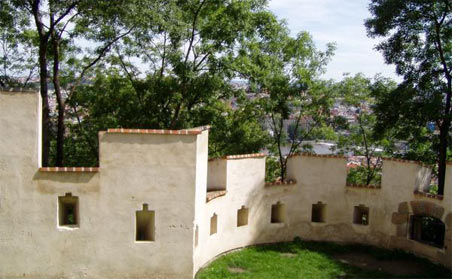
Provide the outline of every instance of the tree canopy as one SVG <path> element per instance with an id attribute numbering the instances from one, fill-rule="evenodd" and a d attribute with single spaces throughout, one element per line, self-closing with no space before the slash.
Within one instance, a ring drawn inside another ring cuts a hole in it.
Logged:
<path id="1" fill-rule="evenodd" d="M 383 53 L 386 62 L 396 66 L 397 73 L 403 76 L 404 80 L 397 89 L 387 94 L 379 96 L 376 111 L 378 118 L 378 129 L 382 131 L 389 128 L 394 128 L 399 131 L 400 137 L 408 139 L 412 145 L 422 144 L 423 139 L 428 138 L 432 139 L 438 167 L 439 194 L 443 194 L 448 148 L 450 151 L 452 113 L 451 108 L 452 82 L 452 4 L 450 0 L 433 1 L 429 0 L 372 0 L 370 6 L 371 18 L 366 21 L 366 25 L 369 35 L 373 37 L 381 37 L 385 39 L 376 47 Z M 426 128 L 430 123 L 434 124 L 439 133 L 429 132 Z"/>

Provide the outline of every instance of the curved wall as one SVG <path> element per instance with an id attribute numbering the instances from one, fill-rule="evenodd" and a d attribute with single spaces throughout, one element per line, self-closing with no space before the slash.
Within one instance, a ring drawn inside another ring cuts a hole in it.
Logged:
<path id="1" fill-rule="evenodd" d="M 289 241 L 298 235 L 302 239 L 365 243 L 390 248 L 401 248 L 451 267 L 452 228 L 452 165 L 448 164 L 445 194 L 440 198 L 423 194 L 429 173 L 429 169 L 415 162 L 384 160 L 382 184 L 379 188 L 346 186 L 346 159 L 338 156 L 295 156 L 289 159 L 288 178 L 294 180 L 292 184 L 265 184 L 265 156 L 261 154 L 237 155 L 208 161 L 208 130 L 204 127 L 188 130 L 164 130 L 110 129 L 99 134 L 99 168 L 40 168 L 40 98 L 38 92 L 0 91 L 0 251 L 0 278 L 7 278 L 193 278 L 199 268 L 219 254 L 235 248 L 262 243 Z M 409 219 L 411 215 L 435 216 L 446 224 L 445 248 L 436 248 L 409 239 Z M 60 198 L 69 194 L 77 198 L 77 226 L 61 226 Z M 152 212 L 152 238 L 145 241 L 138 237 L 138 213 L 146 209 Z M 361 205 L 369 209 L 368 225 L 353 224 L 355 206 Z M 323 223 L 311 222 L 312 205 L 322 201 L 325 210 Z M 238 209 L 246 213 L 237 227 Z M 278 214 L 272 214 L 272 208 L 278 209 Z"/>
<path id="2" fill-rule="evenodd" d="M 440 263 L 450 268 L 452 264 L 452 240 L 451 236 L 452 220 L 452 165 L 448 164 L 446 187 L 443 199 L 433 196 L 423 195 L 415 191 L 423 188 L 429 173 L 425 167 L 415 162 L 389 159 L 384 160 L 381 187 L 346 186 L 346 158 L 337 156 L 305 155 L 290 157 L 288 165 L 288 178 L 294 180 L 295 184 L 286 185 L 264 184 L 265 158 L 218 159 L 209 162 L 209 172 L 211 164 L 217 174 L 217 160 L 223 161 L 226 174 L 219 174 L 227 177 L 226 195 L 214 199 L 206 203 L 202 212 L 196 215 L 196 223 L 199 228 L 199 241 L 195 249 L 195 271 L 216 256 L 226 251 L 254 244 L 289 241 L 298 235 L 301 239 L 369 244 L 386 248 L 399 248 Z M 409 226 L 409 217 L 414 214 L 432 216 L 436 217 L 446 223 L 446 232 L 444 248 L 437 248 L 410 239 Z M 361 205 L 368 207 L 368 225 L 354 224 L 354 208 Z M 324 223 L 311 222 L 312 205 L 319 202 L 325 205 Z M 284 223 L 271 223 L 272 205 L 279 203 L 285 206 Z M 237 227 L 237 212 L 244 205 L 248 210 L 248 225 Z M 210 216 L 217 215 L 217 233 L 210 236 Z"/>

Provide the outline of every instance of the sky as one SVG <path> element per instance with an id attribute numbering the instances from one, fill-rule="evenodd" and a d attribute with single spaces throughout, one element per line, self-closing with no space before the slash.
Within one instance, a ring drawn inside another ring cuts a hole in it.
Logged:
<path id="1" fill-rule="evenodd" d="M 327 43 L 331 42 L 335 42 L 337 48 L 334 56 L 328 65 L 326 74 L 322 77 L 329 79 L 330 78 L 338 80 L 342 79 L 344 73 L 356 74 L 360 72 L 368 77 L 372 77 L 379 73 L 386 77 L 390 77 L 400 82 L 400 78 L 395 73 L 395 67 L 384 63 L 383 56 L 373 48 L 378 44 L 378 40 L 367 37 L 364 22 L 366 18 L 371 17 L 368 10 L 369 0 L 271 0 L 269 4 L 269 9 L 280 19 L 285 19 L 289 28 L 294 36 L 301 31 L 308 31 L 312 36 L 317 48 L 324 50 Z"/>

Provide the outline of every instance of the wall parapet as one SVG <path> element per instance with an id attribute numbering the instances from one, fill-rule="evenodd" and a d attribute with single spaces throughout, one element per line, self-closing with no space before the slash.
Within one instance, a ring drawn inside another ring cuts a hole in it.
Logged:
<path id="1" fill-rule="evenodd" d="M 381 185 L 374 185 L 358 184 L 346 184 L 346 187 L 359 188 L 376 189 L 381 189 Z"/>
<path id="2" fill-rule="evenodd" d="M 109 129 L 108 128 L 107 133 L 112 134 L 118 134 L 116 133 L 123 134 L 150 134 L 169 135 L 196 135 L 201 134 L 203 130 L 174 130 L 152 129 L 129 129 L 119 128 L 115 128 L 113 129 Z"/>
<path id="3" fill-rule="evenodd" d="M 209 161 L 218 160 L 230 160 L 239 159 L 258 158 L 262 158 L 267 156 L 266 154 L 262 153 L 251 153 L 253 154 L 249 154 L 231 155 L 223 156 L 221 157 L 209 158 Z"/>
<path id="4" fill-rule="evenodd" d="M 296 181 L 291 179 L 283 181 L 278 180 L 278 181 L 269 182 L 265 183 L 265 187 L 280 186 L 295 185 L 296 183 Z"/>
<path id="5" fill-rule="evenodd" d="M 41 172 L 62 172 L 81 173 L 88 173 L 99 172 L 99 168 L 97 167 L 43 167 L 39 168 L 40 173 Z"/>
<path id="6" fill-rule="evenodd" d="M 40 92 L 37 90 L 26 88 L 11 88 L 8 87 L 4 88 L 0 88 L 0 92 L 11 92 L 32 93 L 36 93 Z"/>
<path id="7" fill-rule="evenodd" d="M 402 159 L 398 158 L 386 157 L 382 157 L 383 161 L 393 161 L 397 162 L 406 163 L 416 164 L 424 167 L 431 168 L 432 166 L 419 161 L 411 160 Z"/>
<path id="8" fill-rule="evenodd" d="M 443 196 L 441 195 L 432 194 L 416 190 L 415 192 L 414 190 L 414 195 L 430 198 L 439 200 L 443 200 Z"/>
<path id="9" fill-rule="evenodd" d="M 346 159 L 347 157 L 342 155 L 334 154 L 319 154 L 307 152 L 298 152 L 300 153 L 295 153 L 290 156 L 291 157 L 299 156 L 312 157 L 329 158 L 335 158 Z"/>

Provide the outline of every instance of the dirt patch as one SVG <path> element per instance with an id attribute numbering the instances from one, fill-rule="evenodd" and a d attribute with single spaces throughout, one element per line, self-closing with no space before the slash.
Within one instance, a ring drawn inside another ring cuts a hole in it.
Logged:
<path id="1" fill-rule="evenodd" d="M 416 263 L 408 260 L 379 260 L 367 254 L 361 253 L 356 253 L 352 252 L 350 253 L 333 255 L 335 259 L 343 263 L 359 267 L 365 270 L 376 270 L 391 274 L 402 276 L 416 275 L 420 274 L 424 274 L 425 271 L 423 267 Z"/>
<path id="2" fill-rule="evenodd" d="M 291 253 L 280 253 L 281 256 L 284 257 L 292 258 L 297 256 L 297 254 Z"/>
<path id="3" fill-rule="evenodd" d="M 241 273 L 245 272 L 245 270 L 241 268 L 237 267 L 228 267 L 228 271 L 232 273 Z"/>

